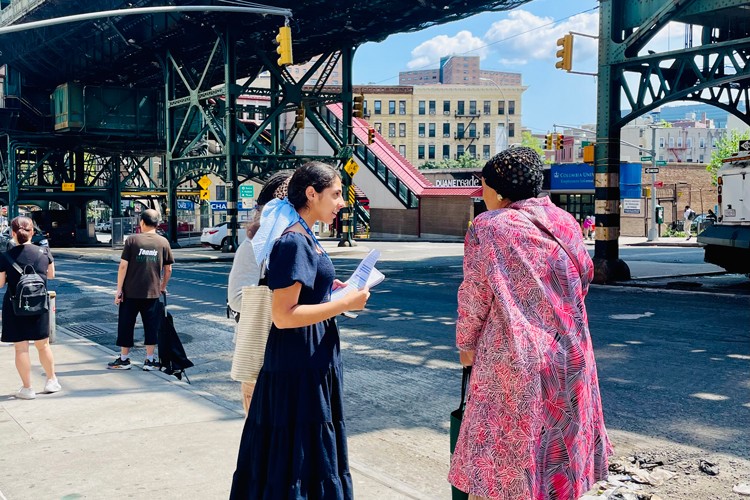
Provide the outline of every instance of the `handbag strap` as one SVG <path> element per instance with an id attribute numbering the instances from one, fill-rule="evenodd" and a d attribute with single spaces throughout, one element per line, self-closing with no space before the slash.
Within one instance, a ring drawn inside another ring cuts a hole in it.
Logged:
<path id="1" fill-rule="evenodd" d="M 543 224 L 535 217 L 532 215 L 520 210 L 517 211 L 522 214 L 528 218 L 537 228 L 548 235 L 561 246 L 573 263 L 578 273 L 581 278 L 583 276 L 580 265 L 578 260 L 566 245 Z"/>
<path id="2" fill-rule="evenodd" d="M 468 385 L 470 378 L 472 367 L 470 366 L 464 366 L 463 369 L 462 379 L 461 394 L 461 402 L 458 410 L 463 410 L 465 406 L 466 402 L 466 397 L 468 390 Z"/>

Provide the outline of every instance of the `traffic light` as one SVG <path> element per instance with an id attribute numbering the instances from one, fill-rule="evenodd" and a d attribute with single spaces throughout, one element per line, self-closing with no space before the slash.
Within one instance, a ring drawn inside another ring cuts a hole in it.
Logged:
<path id="1" fill-rule="evenodd" d="M 556 53 L 556 57 L 560 59 L 555 64 L 556 68 L 565 70 L 569 72 L 572 67 L 573 35 L 572 34 L 567 34 L 557 40 L 557 45 L 561 47 Z"/>
<path id="2" fill-rule="evenodd" d="M 291 30 L 289 26 L 283 26 L 279 28 L 279 32 L 275 39 L 277 46 L 276 51 L 279 56 L 277 62 L 279 66 L 284 66 L 293 64 L 292 41 L 291 34 Z"/>
<path id="3" fill-rule="evenodd" d="M 354 96 L 353 101 L 353 116 L 357 118 L 363 118 L 364 114 L 364 96 L 359 94 L 358 96 Z"/>
<path id="4" fill-rule="evenodd" d="M 304 128 L 305 122 L 305 111 L 304 107 L 300 107 L 296 110 L 295 123 L 296 128 L 300 129 Z"/>
<path id="5" fill-rule="evenodd" d="M 375 136 L 375 129 L 373 128 L 369 128 L 368 131 L 368 145 L 373 144 Z"/>
<path id="6" fill-rule="evenodd" d="M 561 150 L 563 149 L 564 139 L 564 135 L 557 135 L 555 142 L 555 145 L 556 149 Z"/>
<path id="7" fill-rule="evenodd" d="M 545 138 L 545 142 L 544 149 L 547 150 L 552 150 L 553 148 L 553 138 L 552 134 L 547 134 Z"/>

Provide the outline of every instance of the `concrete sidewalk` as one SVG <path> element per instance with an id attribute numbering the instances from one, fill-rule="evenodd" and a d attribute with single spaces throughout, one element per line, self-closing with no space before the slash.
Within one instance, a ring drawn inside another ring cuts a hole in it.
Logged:
<path id="1" fill-rule="evenodd" d="M 144 372 L 137 365 L 128 371 L 106 370 L 106 364 L 116 353 L 60 328 L 56 343 L 52 345 L 58 377 L 64 390 L 55 394 L 37 394 L 35 401 L 17 400 L 13 396 L 21 385 L 14 363 L 13 344 L 0 344 L 0 499 L 17 500 L 132 498 L 170 497 L 184 499 L 227 499 L 230 488 L 243 422 L 242 408 L 228 408 L 206 394 L 195 391 L 188 385 L 160 372 Z M 357 499 L 407 499 L 424 497 L 401 484 L 391 484 L 362 465 L 353 465 L 352 472 Z M 33 385 L 38 391 L 44 386 L 44 376 L 33 347 L 31 351 Z"/>

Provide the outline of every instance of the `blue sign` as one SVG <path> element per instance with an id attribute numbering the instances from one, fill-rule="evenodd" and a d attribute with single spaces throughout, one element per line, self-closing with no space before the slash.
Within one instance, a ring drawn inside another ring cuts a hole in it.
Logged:
<path id="1" fill-rule="evenodd" d="M 642 167 L 642 163 L 621 163 L 620 168 L 620 197 L 624 199 L 640 199 L 642 195 L 641 175 Z"/>
<path id="2" fill-rule="evenodd" d="M 576 164 L 557 164 L 551 166 L 551 174 L 550 189 L 555 190 L 594 190 L 594 169 L 593 165 L 582 163 Z"/>
<path id="3" fill-rule="evenodd" d="M 216 211 L 227 211 L 227 201 L 211 201 L 210 206 L 211 210 Z M 242 202 L 240 200 L 238 203 L 238 210 L 250 210 L 254 209 L 254 205 L 252 206 L 244 207 Z"/>
<path id="4" fill-rule="evenodd" d="M 177 209 L 180 210 L 193 210 L 194 208 L 194 204 L 192 201 L 188 200 L 177 200 Z"/>

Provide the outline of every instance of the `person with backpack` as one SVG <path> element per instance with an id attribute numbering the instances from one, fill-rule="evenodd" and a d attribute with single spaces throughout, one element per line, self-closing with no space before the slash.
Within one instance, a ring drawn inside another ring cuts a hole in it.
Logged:
<path id="1" fill-rule="evenodd" d="M 689 205 L 686 204 L 684 214 L 684 231 L 687 237 L 686 241 L 691 239 L 691 229 L 692 221 L 695 219 L 696 215 L 695 211 L 691 209 Z"/>
<path id="2" fill-rule="evenodd" d="M 31 244 L 31 238 L 34 233 L 33 221 L 27 217 L 16 217 L 11 222 L 11 235 L 17 245 L 0 256 L 0 288 L 8 285 L 3 301 L 2 310 L 2 332 L 0 340 L 14 344 L 15 352 L 15 364 L 22 381 L 22 386 L 15 396 L 19 399 L 31 400 L 36 398 L 36 393 L 32 387 L 29 348 L 29 341 L 33 341 L 47 378 L 43 393 L 54 393 L 62 390 L 55 373 L 54 359 L 49 342 L 49 303 L 46 286 L 47 280 L 55 277 L 54 260 L 48 247 L 41 247 Z"/>

